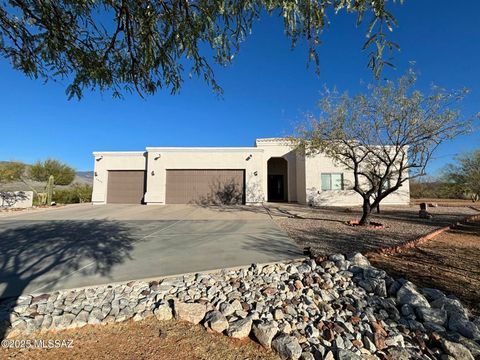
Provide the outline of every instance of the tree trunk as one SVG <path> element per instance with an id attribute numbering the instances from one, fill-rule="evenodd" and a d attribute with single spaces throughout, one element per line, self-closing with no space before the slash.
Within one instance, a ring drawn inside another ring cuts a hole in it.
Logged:
<path id="1" fill-rule="evenodd" d="M 376 207 L 376 211 L 379 215 L 380 213 L 380 203 L 378 203 Z"/>
<path id="2" fill-rule="evenodd" d="M 359 222 L 359 225 L 368 225 L 369 223 L 368 219 L 370 215 L 371 211 L 371 206 L 369 201 L 367 200 L 369 199 L 364 199 L 362 209 L 362 216 Z"/>

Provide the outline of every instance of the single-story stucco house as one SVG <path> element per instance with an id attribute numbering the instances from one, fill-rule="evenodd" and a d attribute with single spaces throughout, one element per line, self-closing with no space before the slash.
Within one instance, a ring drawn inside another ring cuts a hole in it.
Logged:
<path id="1" fill-rule="evenodd" d="M 295 151 L 286 139 L 276 138 L 256 139 L 255 147 L 147 147 L 146 151 L 130 152 L 94 152 L 95 164 L 92 202 L 96 204 L 115 203 L 159 204 L 220 203 L 258 204 L 266 201 L 273 202 L 292 202 L 320 206 L 361 205 L 361 197 L 352 190 L 350 185 L 353 181 L 353 172 L 335 165 L 331 159 L 323 155 L 307 157 Z M 383 204 L 408 204 L 410 199 L 408 181 L 401 188 L 384 199 Z"/>

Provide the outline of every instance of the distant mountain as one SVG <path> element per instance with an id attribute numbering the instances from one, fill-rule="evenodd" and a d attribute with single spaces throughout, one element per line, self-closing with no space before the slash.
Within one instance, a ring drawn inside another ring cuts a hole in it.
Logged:
<path id="1" fill-rule="evenodd" d="M 74 182 L 81 183 L 86 183 L 92 185 L 93 183 L 93 171 L 78 171 L 77 170 L 76 175 Z"/>
<path id="2" fill-rule="evenodd" d="M 44 183 L 37 182 L 35 181 L 27 180 L 27 185 L 22 182 L 14 182 L 6 184 L 0 184 L 0 190 L 17 191 L 26 191 L 31 190 L 30 187 L 34 188 L 38 191 L 42 191 L 45 187 Z M 93 171 L 77 171 L 75 178 L 72 184 L 76 183 L 93 185 Z M 0 161 L 0 165 L 7 163 L 9 161 Z M 31 165 L 28 164 L 24 164 L 28 167 L 27 168 Z M 66 186 L 57 186 L 61 188 Z"/>

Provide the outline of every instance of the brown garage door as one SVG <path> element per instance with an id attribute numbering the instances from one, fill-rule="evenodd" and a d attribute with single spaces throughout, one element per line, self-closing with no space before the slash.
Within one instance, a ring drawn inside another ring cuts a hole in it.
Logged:
<path id="1" fill-rule="evenodd" d="M 107 203 L 137 204 L 142 203 L 145 191 L 145 171 L 125 171 L 108 171 Z"/>
<path id="2" fill-rule="evenodd" d="M 201 170 L 167 170 L 166 177 L 166 204 L 186 204 L 190 203 L 199 204 L 245 204 L 244 193 L 245 187 L 244 170 L 213 170 L 209 169 Z"/>

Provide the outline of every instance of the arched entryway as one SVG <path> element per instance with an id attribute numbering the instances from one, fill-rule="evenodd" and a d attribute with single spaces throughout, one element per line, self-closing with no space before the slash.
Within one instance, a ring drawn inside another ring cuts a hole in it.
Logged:
<path id="1" fill-rule="evenodd" d="M 277 202 L 288 201 L 288 161 L 283 158 L 278 157 L 274 157 L 269 159 L 267 163 L 268 169 L 267 175 L 268 181 L 267 185 L 268 197 L 268 202 Z"/>

